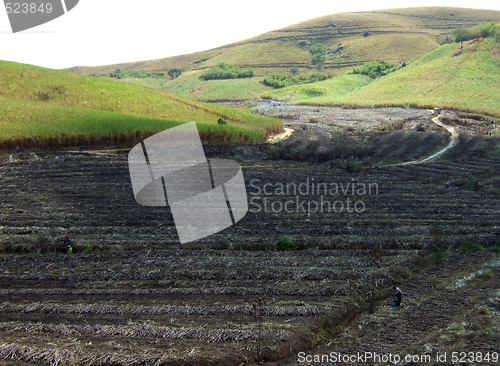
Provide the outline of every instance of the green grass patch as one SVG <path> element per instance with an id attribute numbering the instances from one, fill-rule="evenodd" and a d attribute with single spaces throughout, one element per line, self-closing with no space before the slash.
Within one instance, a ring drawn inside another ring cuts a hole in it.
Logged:
<path id="1" fill-rule="evenodd" d="M 24 100 L 0 98 L 0 114 L 3 118 L 0 122 L 0 148 L 12 148 L 16 146 L 50 147 L 59 146 L 72 146 L 83 144 L 87 146 L 104 145 L 132 145 L 153 134 L 187 122 L 101 111 L 88 108 L 68 107 L 61 106 L 54 103 L 36 103 Z M 245 143 L 255 143 L 263 140 L 266 134 L 264 130 L 255 130 L 234 122 L 230 121 L 223 125 L 216 123 L 197 122 L 197 127 L 203 140 L 230 141 Z"/>
<path id="2" fill-rule="evenodd" d="M 262 93 L 273 89 L 262 84 L 262 78 L 258 77 L 241 79 L 215 80 L 203 81 L 199 79 L 201 71 L 191 72 L 183 73 L 179 78 L 169 81 L 157 79 L 125 79 L 124 82 L 141 85 L 174 93 L 181 96 L 206 102 L 217 101 L 238 101 L 259 98 Z"/>
<path id="3" fill-rule="evenodd" d="M 112 134 L 137 135 L 136 131 L 159 131 L 179 123 L 195 121 L 204 133 L 203 138 L 237 142 L 262 142 L 269 133 L 277 132 L 283 128 L 281 121 L 235 109 L 193 101 L 173 94 L 106 78 L 98 78 L 10 62 L 0 61 L 0 124 L 2 128 L 0 135 L 1 142 L 8 145 L 14 140 L 19 141 L 24 138 L 25 144 L 34 139 L 55 138 L 57 134 L 64 137 L 61 141 L 74 141 L 68 136 L 87 136 L 86 142 L 90 143 L 100 136 Z M 219 118 L 227 120 L 227 125 L 217 125 Z"/>
<path id="4" fill-rule="evenodd" d="M 342 101 L 342 97 L 359 89 L 371 83 L 374 80 L 365 75 L 353 75 L 345 74 L 334 77 L 330 79 L 310 84 L 302 85 L 297 85 L 269 92 L 263 94 L 263 98 L 268 98 L 285 100 L 301 104 L 340 104 Z"/>

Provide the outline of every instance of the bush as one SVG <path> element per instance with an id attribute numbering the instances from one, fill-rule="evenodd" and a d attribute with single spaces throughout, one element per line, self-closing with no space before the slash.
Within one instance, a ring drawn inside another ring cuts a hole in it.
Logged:
<path id="1" fill-rule="evenodd" d="M 227 123 L 224 119 L 220 118 L 219 118 L 217 122 L 219 125 L 227 125 Z"/>
<path id="2" fill-rule="evenodd" d="M 447 35 L 440 43 L 440 45 L 444 45 L 449 44 L 454 42 L 454 37 L 453 37 L 449 35 Z"/>
<path id="3" fill-rule="evenodd" d="M 319 65 L 317 66 L 323 65 L 326 60 L 326 55 L 322 54 L 316 54 L 312 55 L 312 64 L 315 65 Z"/>
<path id="4" fill-rule="evenodd" d="M 170 76 L 172 80 L 178 77 L 182 74 L 182 70 L 177 68 L 175 68 L 168 71 L 168 75 Z"/>
<path id="5" fill-rule="evenodd" d="M 350 74 L 357 74 L 366 75 L 372 78 L 376 78 L 379 77 L 384 76 L 396 70 L 395 64 L 390 64 L 383 61 L 373 61 L 371 62 L 365 63 L 362 67 L 354 69 Z"/>
<path id="6" fill-rule="evenodd" d="M 493 22 L 484 22 L 477 25 L 478 26 L 472 28 L 472 34 L 478 38 L 480 37 L 485 38 L 495 37 L 496 34 L 498 29 Z"/>
<path id="7" fill-rule="evenodd" d="M 139 69 L 131 69 L 123 71 L 120 69 L 116 69 L 116 71 L 112 73 L 105 75 L 105 76 L 113 78 L 121 79 L 128 78 L 149 78 L 147 77 L 153 78 L 164 77 L 165 73 L 157 71 L 150 71 Z"/>
<path id="8" fill-rule="evenodd" d="M 241 78 L 248 78 L 256 76 L 253 70 L 245 70 L 241 68 L 231 64 L 222 62 L 224 63 L 220 63 L 215 67 L 210 69 L 204 73 L 202 75 L 200 78 L 206 80 L 234 79 Z"/>
<path id="9" fill-rule="evenodd" d="M 458 249 L 458 252 L 462 254 L 465 254 L 477 252 L 482 252 L 485 250 L 483 246 L 482 245 L 477 243 L 475 244 L 473 244 L 469 241 L 467 241 L 465 245 Z"/>
<path id="10" fill-rule="evenodd" d="M 285 235 L 286 236 L 282 236 L 275 244 L 275 249 L 279 251 L 293 250 L 295 247 L 290 237 Z"/>
<path id="11" fill-rule="evenodd" d="M 462 43 L 473 39 L 484 38 L 494 38 L 498 41 L 500 38 L 500 25 L 496 25 L 492 22 L 483 22 L 474 27 L 470 28 L 457 29 L 452 32 L 453 41 Z"/>
<path id="12" fill-rule="evenodd" d="M 312 45 L 309 49 L 309 51 L 312 55 L 319 54 L 325 54 L 327 50 L 327 48 L 324 44 L 320 43 Z"/>
<path id="13" fill-rule="evenodd" d="M 328 88 L 316 86 L 311 86 L 307 87 L 301 87 L 300 91 L 311 97 L 315 97 L 323 95 L 328 94 L 329 90 Z"/>
<path id="14" fill-rule="evenodd" d="M 319 66 L 323 64 L 326 60 L 326 55 L 327 47 L 323 44 L 319 43 L 314 45 L 312 45 L 309 49 L 310 54 L 311 52 L 312 58 L 312 64 L 315 65 Z"/>
<path id="15" fill-rule="evenodd" d="M 310 75 L 311 76 L 302 75 L 297 78 L 292 77 L 288 75 L 280 74 L 273 74 L 272 76 L 264 78 L 263 83 L 268 86 L 275 88 L 281 88 L 293 85 L 311 83 L 328 79 L 328 77 L 318 72 L 317 72 Z"/>
<path id="16" fill-rule="evenodd" d="M 297 84 L 297 79 L 294 78 L 287 75 L 279 74 L 273 74 L 272 76 L 264 78 L 263 81 L 264 85 L 269 86 L 275 88 L 281 88 Z"/>

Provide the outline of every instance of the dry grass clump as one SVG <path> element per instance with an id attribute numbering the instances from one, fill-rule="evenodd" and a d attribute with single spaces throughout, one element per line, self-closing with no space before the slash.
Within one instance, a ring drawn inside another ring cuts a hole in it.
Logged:
<path id="1" fill-rule="evenodd" d="M 92 296 L 96 295 L 103 296 L 110 296 L 125 295 L 129 296 L 146 295 L 172 295 L 176 296 L 183 295 L 227 295 L 250 296 L 341 296 L 345 296 L 351 293 L 350 287 L 346 286 L 335 287 L 331 286 L 318 288 L 290 288 L 292 289 L 278 288 L 248 287 L 228 287 L 192 288 L 181 287 L 177 288 L 155 289 L 135 289 L 131 290 L 125 289 L 74 289 L 52 288 L 3 289 L 0 290 L 0 296 L 23 295 L 51 296 L 58 295 L 83 296 Z"/>
<path id="2" fill-rule="evenodd" d="M 173 305 L 155 306 L 117 305 L 91 304 L 81 304 L 67 305 L 48 303 L 14 304 L 6 302 L 0 305 L 0 313 L 15 313 L 68 314 L 94 314 L 161 315 L 216 315 L 225 314 L 253 316 L 255 311 L 251 305 L 240 305 L 232 306 L 228 305 L 218 306 L 177 306 Z M 320 308 L 313 306 L 290 306 L 286 307 L 274 306 L 266 306 L 262 308 L 262 316 L 315 316 L 321 312 Z"/>
<path id="3" fill-rule="evenodd" d="M 124 355 L 112 353 L 102 353 L 88 354 L 78 351 L 74 352 L 69 350 L 61 349 L 52 349 L 35 347 L 9 343 L 0 344 L 0 359 L 14 361 L 27 362 L 51 366 L 66 365 L 105 366 L 114 366 L 163 365 L 181 365 L 186 363 L 180 360 L 176 360 L 164 354 L 160 355 L 136 354 L 128 355 Z"/>
<path id="4" fill-rule="evenodd" d="M 66 335 L 80 335 L 85 334 L 99 336 L 145 337 L 152 338 L 159 338 L 171 340 L 186 339 L 193 339 L 201 341 L 224 343 L 229 342 L 251 340 L 257 340 L 257 333 L 253 330 L 213 329 L 209 330 L 200 328 L 182 328 L 147 325 L 102 325 L 98 324 L 92 325 L 40 324 L 23 323 L 11 322 L 0 323 L 0 330 L 12 332 L 41 333 L 56 333 Z M 261 333 L 262 339 L 276 338 L 283 339 L 287 338 L 287 331 L 270 331 L 266 330 Z"/>

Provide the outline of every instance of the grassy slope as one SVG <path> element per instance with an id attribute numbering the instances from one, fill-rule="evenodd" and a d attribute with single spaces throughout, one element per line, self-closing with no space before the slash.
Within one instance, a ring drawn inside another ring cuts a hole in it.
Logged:
<path id="1" fill-rule="evenodd" d="M 47 69 L 18 63 L 0 61 L 0 141 L 9 146 L 18 141 L 39 145 L 45 139 L 59 137 L 63 134 L 74 136 L 79 135 L 83 143 L 92 141 L 84 137 L 134 133 L 140 131 L 150 133 L 159 131 L 184 122 L 196 121 L 200 130 L 205 132 L 205 137 L 222 137 L 234 140 L 261 141 L 268 131 L 278 130 L 282 127 L 279 121 L 228 108 L 195 102 L 168 93 L 106 79 L 89 77 L 64 71 Z M 228 121 L 228 126 L 219 126 L 216 121 L 221 117 Z M 33 143 L 33 138 L 40 143 Z M 206 135 L 210 130 L 211 136 Z"/>
<path id="2" fill-rule="evenodd" d="M 378 80 L 366 87 L 356 92 L 346 96 L 343 102 L 347 104 L 360 104 L 373 106 L 386 105 L 414 105 L 420 107 L 442 106 L 442 107 L 490 114 L 500 116 L 500 68 L 499 45 L 490 39 L 477 42 L 466 47 L 461 53 L 457 44 L 446 45 L 422 57 L 407 67 Z"/>
<path id="3" fill-rule="evenodd" d="M 307 47 L 298 46 L 298 41 L 308 41 L 312 43 L 322 42 L 334 50 L 340 42 L 345 46 L 341 54 L 331 52 L 327 58 L 326 71 L 333 73 L 340 73 L 353 66 L 372 60 L 380 60 L 398 63 L 411 60 L 438 47 L 440 40 L 453 29 L 472 26 L 486 20 L 500 22 L 500 12 L 496 11 L 442 7 L 424 7 L 350 13 L 341 13 L 320 17 L 289 26 L 285 28 L 263 34 L 256 37 L 211 50 L 161 59 L 96 67 L 75 67 L 69 70 L 80 73 L 104 75 L 119 68 L 123 70 L 131 68 L 168 71 L 173 68 L 180 68 L 186 71 L 205 69 L 223 61 L 246 67 L 254 68 L 258 76 L 267 75 L 273 72 L 288 72 L 291 66 L 297 66 L 305 72 L 311 72 L 311 60 Z M 368 38 L 363 36 L 364 32 L 369 32 Z"/>
<path id="4" fill-rule="evenodd" d="M 366 106 L 372 107 L 381 106 L 414 106 L 426 108 L 437 106 L 448 108 L 500 116 L 500 67 L 499 46 L 492 39 L 476 41 L 460 51 L 457 44 L 445 45 L 418 59 L 404 68 L 372 82 L 367 77 L 365 87 L 362 82 L 356 85 L 355 81 L 359 75 L 349 75 L 339 76 L 327 81 L 299 87 L 291 87 L 266 93 L 267 97 L 289 99 L 295 102 L 304 104 L 323 105 Z M 315 89 L 323 93 L 320 96 L 306 91 Z M 342 83 L 346 80 L 352 80 L 352 83 Z"/>
<path id="5" fill-rule="evenodd" d="M 370 77 L 363 75 L 353 75 L 343 74 L 324 81 L 308 84 L 291 86 L 286 88 L 278 89 L 263 94 L 264 97 L 269 98 L 284 100 L 294 103 L 302 103 L 312 101 L 319 103 L 318 101 L 325 100 L 332 104 L 340 104 L 346 94 L 356 91 L 372 82 Z"/>
<path id="6" fill-rule="evenodd" d="M 276 72 L 289 73 L 291 67 L 298 67 L 302 74 L 309 74 L 316 70 L 311 64 L 311 57 L 308 51 L 308 46 L 299 46 L 301 41 L 311 44 L 321 42 L 328 46 L 329 50 L 323 72 L 330 74 L 341 74 L 367 61 L 380 60 L 398 64 L 412 60 L 437 48 L 441 39 L 453 29 L 473 26 L 484 20 L 500 22 L 500 12 L 496 11 L 441 7 L 424 7 L 334 14 L 306 21 L 219 48 L 191 54 L 155 60 L 97 67 L 75 67 L 69 70 L 80 73 L 102 75 L 109 73 L 119 68 L 123 70 L 131 68 L 166 71 L 178 67 L 185 73 L 179 78 L 170 82 L 168 77 L 160 80 L 142 79 L 125 79 L 124 81 L 156 88 L 204 101 L 253 99 L 269 90 L 260 83 L 262 77 Z M 200 80 L 194 76 L 222 61 L 255 70 L 257 77 L 249 80 L 213 81 L 208 82 Z M 342 52 L 335 52 L 339 44 L 343 45 Z"/>
<path id="7" fill-rule="evenodd" d="M 181 96 L 203 101 L 240 100 L 245 100 L 254 98 L 273 89 L 262 84 L 262 77 L 239 79 L 218 80 L 200 81 L 199 77 L 203 71 L 192 71 L 183 74 L 179 77 L 171 81 L 160 78 L 149 78 L 141 79 L 137 78 L 125 79 L 124 81 L 130 83 L 167 91 Z"/>

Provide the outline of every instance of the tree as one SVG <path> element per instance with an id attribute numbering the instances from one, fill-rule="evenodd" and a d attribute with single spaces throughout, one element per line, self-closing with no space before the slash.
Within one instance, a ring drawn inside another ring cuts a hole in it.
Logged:
<path id="1" fill-rule="evenodd" d="M 319 67 L 325 63 L 326 59 L 326 54 L 327 48 L 324 44 L 320 43 L 312 45 L 309 49 L 310 54 L 311 52 L 312 58 L 312 63 L 313 65 L 317 65 Z"/>
<path id="2" fill-rule="evenodd" d="M 463 42 L 466 41 L 473 39 L 471 31 L 468 29 L 457 29 L 452 32 L 453 37 L 455 42 L 460 42 L 461 46 L 460 48 L 462 49 L 463 47 Z"/>
<path id="3" fill-rule="evenodd" d="M 319 43 L 311 46 L 309 50 L 312 55 L 317 54 L 325 54 L 327 50 L 327 48 L 324 44 L 320 43 Z"/>
<path id="4" fill-rule="evenodd" d="M 177 68 L 175 68 L 168 71 L 168 75 L 170 76 L 172 80 L 178 77 L 182 74 L 182 70 Z"/>
<path id="5" fill-rule="evenodd" d="M 315 65 L 320 66 L 324 64 L 326 60 L 326 55 L 322 54 L 315 54 L 313 55 L 312 56 L 312 64 Z"/>

